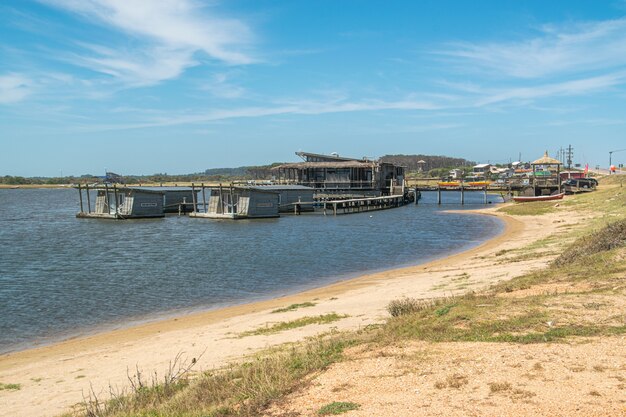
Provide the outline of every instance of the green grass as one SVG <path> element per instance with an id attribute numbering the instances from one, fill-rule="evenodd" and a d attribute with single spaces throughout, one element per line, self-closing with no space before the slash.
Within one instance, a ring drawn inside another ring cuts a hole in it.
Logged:
<path id="1" fill-rule="evenodd" d="M 515 203 L 511 205 L 500 208 L 498 211 L 511 215 L 526 216 L 533 216 L 546 214 L 555 212 L 558 210 L 555 206 L 556 203 L 553 201 L 548 202 L 535 202 Z"/>
<path id="2" fill-rule="evenodd" d="M 346 315 L 339 315 L 334 313 L 324 315 L 303 317 L 292 321 L 276 323 L 270 326 L 264 327 L 249 331 L 244 332 L 239 334 L 239 337 L 242 337 L 258 335 L 266 335 L 314 324 L 325 324 L 337 321 L 344 318 L 349 317 Z"/>
<path id="3" fill-rule="evenodd" d="M 0 391 L 5 390 L 20 390 L 21 388 L 21 384 L 11 383 L 6 384 L 4 383 L 0 383 Z"/>
<path id="4" fill-rule="evenodd" d="M 261 414 L 271 402 L 306 384 L 308 375 L 323 370 L 331 364 L 341 359 L 345 348 L 354 344 L 355 339 L 351 336 L 337 334 L 330 337 L 318 337 L 295 346 L 271 349 L 245 362 L 221 370 L 203 373 L 192 380 L 184 378 L 169 384 L 145 385 L 126 395 L 120 395 L 109 401 L 103 401 L 92 396 L 90 401 L 85 402 L 82 409 L 65 416 L 132 417 L 193 417 L 256 416 Z"/>
<path id="5" fill-rule="evenodd" d="M 312 307 L 316 305 L 316 303 L 310 302 L 306 302 L 302 303 L 298 303 L 289 305 L 289 306 L 271 311 L 271 313 L 280 313 L 292 311 L 299 309 L 299 308 Z"/>
<path id="6" fill-rule="evenodd" d="M 333 402 L 322 407 L 318 410 L 317 414 L 321 416 L 332 415 L 338 415 L 352 410 L 356 410 L 360 408 L 360 405 L 352 402 Z"/>

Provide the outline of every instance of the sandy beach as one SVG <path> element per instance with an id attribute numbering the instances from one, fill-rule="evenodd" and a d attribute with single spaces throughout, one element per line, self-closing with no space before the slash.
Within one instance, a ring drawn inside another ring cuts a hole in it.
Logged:
<path id="1" fill-rule="evenodd" d="M 473 249 L 425 264 L 371 274 L 325 287 L 271 300 L 189 315 L 69 340 L 52 345 L 0 356 L 0 382 L 22 385 L 20 389 L 0 391 L 0 415 L 5 416 L 55 416 L 81 402 L 91 389 L 102 398 L 106 398 L 110 386 L 121 389 L 126 386 L 128 370 L 138 368 L 145 374 L 164 374 L 172 360 L 180 353 L 189 360 L 202 356 L 195 369 L 199 371 L 221 367 L 231 362 L 270 346 L 296 341 L 332 329 L 351 330 L 382 321 L 387 316 L 386 307 L 389 301 L 403 297 L 428 298 L 461 293 L 515 277 L 546 265 L 550 256 L 503 263 L 494 255 L 501 250 L 510 251 L 559 232 L 559 227 L 578 221 L 560 212 L 539 217 L 529 216 L 510 217 L 496 211 L 496 207 L 464 213 L 499 216 L 506 224 L 503 233 Z M 322 325 L 311 325 L 275 334 L 238 337 L 240 333 L 278 322 L 330 313 L 348 316 L 333 323 Z M 311 301 L 315 306 L 282 313 L 271 313 L 275 308 Z"/>

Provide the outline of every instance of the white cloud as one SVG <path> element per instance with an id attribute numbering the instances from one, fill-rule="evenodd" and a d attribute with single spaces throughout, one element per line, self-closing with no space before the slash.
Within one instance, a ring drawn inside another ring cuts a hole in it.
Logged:
<path id="1" fill-rule="evenodd" d="M 203 85 L 201 89 L 209 92 L 213 95 L 219 98 L 232 99 L 241 98 L 247 92 L 244 88 L 231 82 L 230 83 L 231 75 L 226 73 L 218 73 L 213 76 L 210 82 Z"/>
<path id="2" fill-rule="evenodd" d="M 454 62 L 461 64 L 466 72 L 470 68 L 485 70 L 493 74 L 528 79 L 598 70 L 614 69 L 626 65 L 626 18 L 563 26 L 547 25 L 540 28 L 540 36 L 517 42 L 455 43 L 436 53 L 452 58 Z"/>
<path id="3" fill-rule="evenodd" d="M 0 75 L 0 104 L 7 104 L 21 101 L 27 97 L 32 91 L 33 83 L 30 79 L 18 74 L 9 73 L 5 75 Z"/>
<path id="4" fill-rule="evenodd" d="M 244 51 L 253 39 L 249 27 L 239 20 L 215 16 L 213 11 L 190 0 L 39 0 L 49 5 L 75 13 L 95 23 L 120 31 L 134 40 L 128 44 L 136 44 L 136 39 L 142 42 L 133 49 L 121 48 L 117 45 L 89 45 L 89 51 L 93 56 L 84 55 L 74 59 L 78 64 L 120 79 L 131 86 L 155 84 L 160 81 L 178 77 L 186 69 L 199 63 L 195 58 L 196 54 L 203 53 L 210 58 L 228 65 L 250 64 L 255 60 Z"/>
<path id="5" fill-rule="evenodd" d="M 626 73 L 612 74 L 575 80 L 557 83 L 545 84 L 528 87 L 514 87 L 500 90 L 492 89 L 483 91 L 483 96 L 477 99 L 475 103 L 476 106 L 481 106 L 515 100 L 531 100 L 539 98 L 557 96 L 567 96 L 584 95 L 604 91 L 609 88 L 623 83 L 626 79 Z"/>
<path id="6" fill-rule="evenodd" d="M 391 101 L 371 100 L 355 102 L 348 101 L 336 102 L 325 102 L 305 101 L 282 105 L 277 105 L 273 107 L 246 107 L 230 109 L 221 109 L 191 114 L 174 115 L 170 114 L 160 117 L 156 117 L 148 121 L 131 124 L 103 126 L 89 126 L 85 130 L 122 130 L 206 123 L 237 118 L 250 118 L 283 115 L 315 115 L 333 113 L 396 110 L 418 111 L 425 110 L 434 110 L 439 108 L 436 104 L 408 99 L 397 101 Z"/>

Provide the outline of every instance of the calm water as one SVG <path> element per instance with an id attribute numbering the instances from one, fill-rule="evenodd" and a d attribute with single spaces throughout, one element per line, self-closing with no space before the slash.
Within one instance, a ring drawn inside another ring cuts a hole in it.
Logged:
<path id="1" fill-rule="evenodd" d="M 156 220 L 112 221 L 74 218 L 79 206 L 76 190 L 58 190 L 0 190 L 0 352 L 7 352 L 93 331 L 195 310 L 208 309 L 276 296 L 326 284 L 367 272 L 419 263 L 466 249 L 498 234 L 501 228 L 500 221 L 492 217 L 441 213 L 442 209 L 461 208 L 450 204 L 439 207 L 433 203 L 436 196 L 427 192 L 418 206 L 413 205 L 391 210 L 334 217 L 318 215 L 289 216 L 268 220 L 216 221 L 175 216 Z M 482 194 L 476 193 L 466 197 L 466 201 L 482 202 Z M 444 202 L 458 202 L 460 197 L 445 193 Z M 500 199 L 489 196 L 492 202 Z"/>

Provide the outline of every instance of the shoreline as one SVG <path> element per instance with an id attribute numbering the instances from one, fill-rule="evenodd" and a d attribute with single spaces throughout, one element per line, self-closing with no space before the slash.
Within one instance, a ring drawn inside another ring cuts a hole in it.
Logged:
<path id="1" fill-rule="evenodd" d="M 24 342 L 11 346 L 6 351 L 0 351 L 0 371 L 2 360 L 6 357 L 20 354 L 24 352 L 42 350 L 73 341 L 79 342 L 86 339 L 105 337 L 110 334 L 127 331 L 133 331 L 139 328 L 152 325 L 158 327 L 160 323 L 167 323 L 183 321 L 192 317 L 200 321 L 204 318 L 211 319 L 214 314 L 216 320 L 220 320 L 243 314 L 258 311 L 257 305 L 274 302 L 278 303 L 282 300 L 286 303 L 293 299 L 306 298 L 307 294 L 327 293 L 331 296 L 336 295 L 355 287 L 355 283 L 350 282 L 396 272 L 406 271 L 411 272 L 412 268 L 423 267 L 437 261 L 444 261 L 451 258 L 479 248 L 506 233 L 507 221 L 503 216 L 482 212 L 482 210 L 499 207 L 501 203 L 496 206 L 476 209 L 441 210 L 441 214 L 451 213 L 473 215 L 489 215 L 500 220 L 499 229 L 496 234 L 486 239 L 471 243 L 464 247 L 455 249 L 442 255 L 426 258 L 416 263 L 408 262 L 388 267 L 374 268 L 369 271 L 352 272 L 319 278 L 319 282 L 305 285 L 301 285 L 288 289 L 277 289 L 270 293 L 251 298 L 224 302 L 211 306 L 184 307 L 173 310 L 144 314 L 140 316 L 124 318 L 81 328 L 76 331 L 68 331 L 62 332 L 57 336 L 50 336 L 31 342 Z M 326 291 L 331 286 L 335 292 L 331 293 Z M 343 283 L 349 284 L 344 288 Z M 224 310 L 226 314 L 220 314 Z"/>
<path id="2" fill-rule="evenodd" d="M 0 372 L 3 368 L 3 361 L 10 357 L 26 356 L 31 357 L 39 353 L 44 354 L 61 348 L 90 343 L 107 343 L 103 340 L 112 337 L 121 337 L 126 341 L 152 335 L 174 327 L 179 330 L 192 328 L 198 325 L 214 323 L 220 320 L 280 307 L 286 304 L 298 303 L 312 298 L 331 297 L 384 280 L 391 274 L 408 274 L 429 269 L 448 262 L 457 261 L 498 244 L 500 240 L 508 239 L 519 227 L 518 221 L 509 216 L 487 213 L 473 209 L 466 210 L 447 210 L 443 212 L 473 215 L 491 215 L 503 221 L 503 227 L 499 234 L 475 246 L 439 258 L 408 266 L 393 267 L 373 272 L 348 274 L 356 276 L 317 287 L 279 296 L 268 295 L 268 298 L 256 301 L 238 303 L 222 307 L 208 308 L 200 308 L 196 311 L 156 315 L 158 317 L 134 320 L 116 325 L 105 325 L 103 330 L 96 329 L 48 343 L 43 342 L 41 346 L 36 346 L 0 353 Z"/>
<path id="3" fill-rule="evenodd" d="M 106 398 L 110 386 L 122 389 L 128 384 L 128 369 L 141 368 L 143 373 L 163 375 L 173 358 L 182 353 L 190 360 L 206 352 L 196 368 L 197 372 L 219 368 L 270 347 L 301 341 L 307 337 L 333 330 L 350 331 L 381 322 L 388 316 L 386 307 L 390 301 L 403 297 L 432 298 L 460 294 L 508 279 L 544 265 L 544 261 L 532 260 L 502 266 L 494 254 L 503 248 L 513 249 L 521 247 L 555 231 L 549 215 L 540 220 L 516 218 L 496 212 L 500 206 L 476 210 L 461 210 L 463 214 L 497 216 L 505 224 L 498 235 L 478 245 L 458 253 L 421 264 L 368 274 L 321 287 L 271 299 L 176 317 L 66 340 L 58 343 L 0 355 L 0 382 L 21 384 L 21 390 L 0 392 L 0 400 L 6 402 L 5 410 L 15 417 L 37 415 L 56 416 L 82 401 L 85 394 L 92 390 L 102 398 Z M 324 325 L 311 325 L 269 335 L 239 337 L 242 333 L 278 322 L 332 313 L 345 316 L 339 321 Z M 293 304 L 313 301 L 314 306 L 272 315 L 272 310 Z M 444 287 L 454 282 L 454 276 L 470 272 L 472 281 L 459 288 Z"/>

